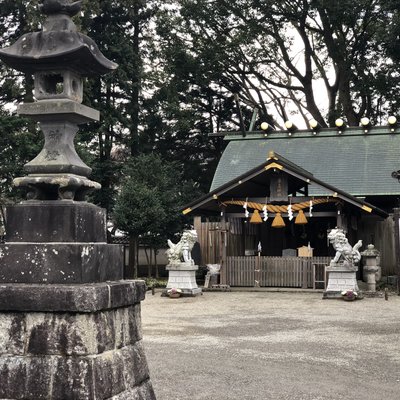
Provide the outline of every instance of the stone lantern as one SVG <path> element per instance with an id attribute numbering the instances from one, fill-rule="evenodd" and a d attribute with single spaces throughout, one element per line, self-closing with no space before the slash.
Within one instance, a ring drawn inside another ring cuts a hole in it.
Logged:
<path id="1" fill-rule="evenodd" d="M 42 10 L 47 16 L 41 32 L 29 33 L 24 35 L 10 47 L 0 50 L 0 59 L 10 66 L 25 73 L 34 75 L 34 94 L 36 99 L 34 103 L 20 104 L 17 111 L 19 115 L 38 121 L 45 137 L 45 144 L 39 155 L 33 160 L 26 164 L 24 168 L 28 176 L 15 179 L 14 186 L 28 188 L 28 200 L 51 200 L 62 199 L 82 201 L 88 191 L 101 188 L 99 184 L 87 179 L 92 170 L 78 157 L 74 147 L 74 138 L 78 130 L 78 125 L 99 120 L 99 112 L 82 104 L 84 77 L 108 73 L 116 69 L 117 65 L 104 57 L 93 40 L 78 31 L 71 17 L 79 11 L 79 2 L 72 3 L 64 0 L 44 0 Z"/>
<path id="2" fill-rule="evenodd" d="M 364 260 L 363 273 L 364 280 L 368 286 L 368 291 L 372 293 L 376 292 L 376 282 L 380 280 L 381 274 L 381 269 L 378 263 L 380 252 L 375 248 L 373 244 L 369 244 L 364 252 L 361 253 Z"/>
<path id="3" fill-rule="evenodd" d="M 45 399 L 155 399 L 143 347 L 141 343 L 140 302 L 144 299 L 145 289 L 144 281 L 123 281 L 123 254 L 121 246 L 107 243 L 105 210 L 85 201 L 85 196 L 90 190 L 99 189 L 101 185 L 88 179 L 91 170 L 78 156 L 74 147 L 74 138 L 81 124 L 99 120 L 99 112 L 82 104 L 83 82 L 84 77 L 110 73 L 118 66 L 104 57 L 92 39 L 78 32 L 71 18 L 80 11 L 81 1 L 57 0 L 43 0 L 42 11 L 47 15 L 42 31 L 24 35 L 10 47 L 0 50 L 0 59 L 13 68 L 34 76 L 34 88 L 35 102 L 18 105 L 18 114 L 38 122 L 45 138 L 44 146 L 39 155 L 23 167 L 28 175 L 14 179 L 14 186 L 27 188 L 27 199 L 19 204 L 7 207 L 6 234 L 5 243 L 0 245 L 0 399 Z"/>

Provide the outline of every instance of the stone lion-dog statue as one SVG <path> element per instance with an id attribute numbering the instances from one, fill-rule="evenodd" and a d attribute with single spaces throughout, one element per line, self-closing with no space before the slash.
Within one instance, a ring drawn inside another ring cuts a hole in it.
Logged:
<path id="1" fill-rule="evenodd" d="M 337 265 L 341 257 L 344 257 L 345 263 L 351 266 L 358 263 L 361 259 L 361 255 L 358 249 L 362 246 L 362 242 L 360 239 L 352 248 L 342 229 L 335 228 L 330 231 L 328 235 L 329 240 L 336 252 L 335 256 L 331 262 L 331 265 Z"/>
<path id="2" fill-rule="evenodd" d="M 194 262 L 191 256 L 191 252 L 193 247 L 197 240 L 197 232 L 194 230 L 188 230 L 184 231 L 180 240 L 176 245 L 170 240 L 168 238 L 168 244 L 169 248 L 166 252 L 169 262 L 169 264 L 187 263 L 188 264 L 194 265 Z"/>

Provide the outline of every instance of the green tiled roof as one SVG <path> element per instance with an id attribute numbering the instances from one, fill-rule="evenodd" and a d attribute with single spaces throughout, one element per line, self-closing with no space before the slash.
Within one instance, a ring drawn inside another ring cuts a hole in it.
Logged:
<path id="1" fill-rule="evenodd" d="M 210 191 L 243 174 L 265 161 L 270 151 L 274 151 L 313 174 L 316 178 L 355 196 L 400 195 L 400 184 L 391 176 L 392 172 L 400 169 L 400 127 L 393 133 L 388 127 L 371 128 L 366 134 L 363 128 L 349 128 L 340 135 L 335 129 L 328 129 L 321 131 L 314 135 L 312 131 L 300 131 L 289 136 L 287 132 L 271 132 L 266 138 L 261 132 L 249 132 L 245 138 L 234 134 L 225 138 L 230 141 L 222 156 L 215 173 Z M 309 195 L 326 195 L 320 189 L 310 186 Z"/>

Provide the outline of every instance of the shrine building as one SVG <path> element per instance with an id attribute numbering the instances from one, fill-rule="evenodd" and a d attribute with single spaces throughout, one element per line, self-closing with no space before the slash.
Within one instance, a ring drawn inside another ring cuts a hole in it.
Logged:
<path id="1" fill-rule="evenodd" d="M 364 250 L 368 244 L 373 244 L 381 252 L 380 263 L 383 275 L 396 274 L 393 210 L 398 204 L 400 185 L 396 178 L 399 167 L 400 131 L 395 122 L 387 126 L 375 127 L 368 126 L 358 127 L 276 131 L 270 130 L 241 133 L 234 132 L 225 134 L 224 138 L 228 143 L 218 165 L 208 194 L 185 206 L 184 214 L 193 215 L 195 228 L 198 232 L 203 264 L 221 264 L 221 283 L 236 286 L 276 286 L 314 288 L 324 280 L 324 270 L 334 253 L 327 240 L 327 231 L 336 227 L 344 229 L 352 246 L 361 238 Z"/>

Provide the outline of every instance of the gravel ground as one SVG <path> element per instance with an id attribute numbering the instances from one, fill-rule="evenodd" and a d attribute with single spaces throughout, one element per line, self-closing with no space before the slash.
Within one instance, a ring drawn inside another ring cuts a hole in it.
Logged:
<path id="1" fill-rule="evenodd" d="M 400 297 L 392 295 L 387 302 L 381 298 L 367 298 L 361 301 L 347 302 L 336 300 L 321 300 L 321 293 L 230 292 L 226 293 L 208 292 L 195 298 L 171 299 L 160 296 L 160 292 L 153 296 L 148 292 L 147 298 L 142 304 L 142 317 L 144 341 L 152 381 L 158 400 L 209 399 L 218 400 L 233 399 L 348 400 L 352 399 L 375 400 L 400 400 Z"/>

